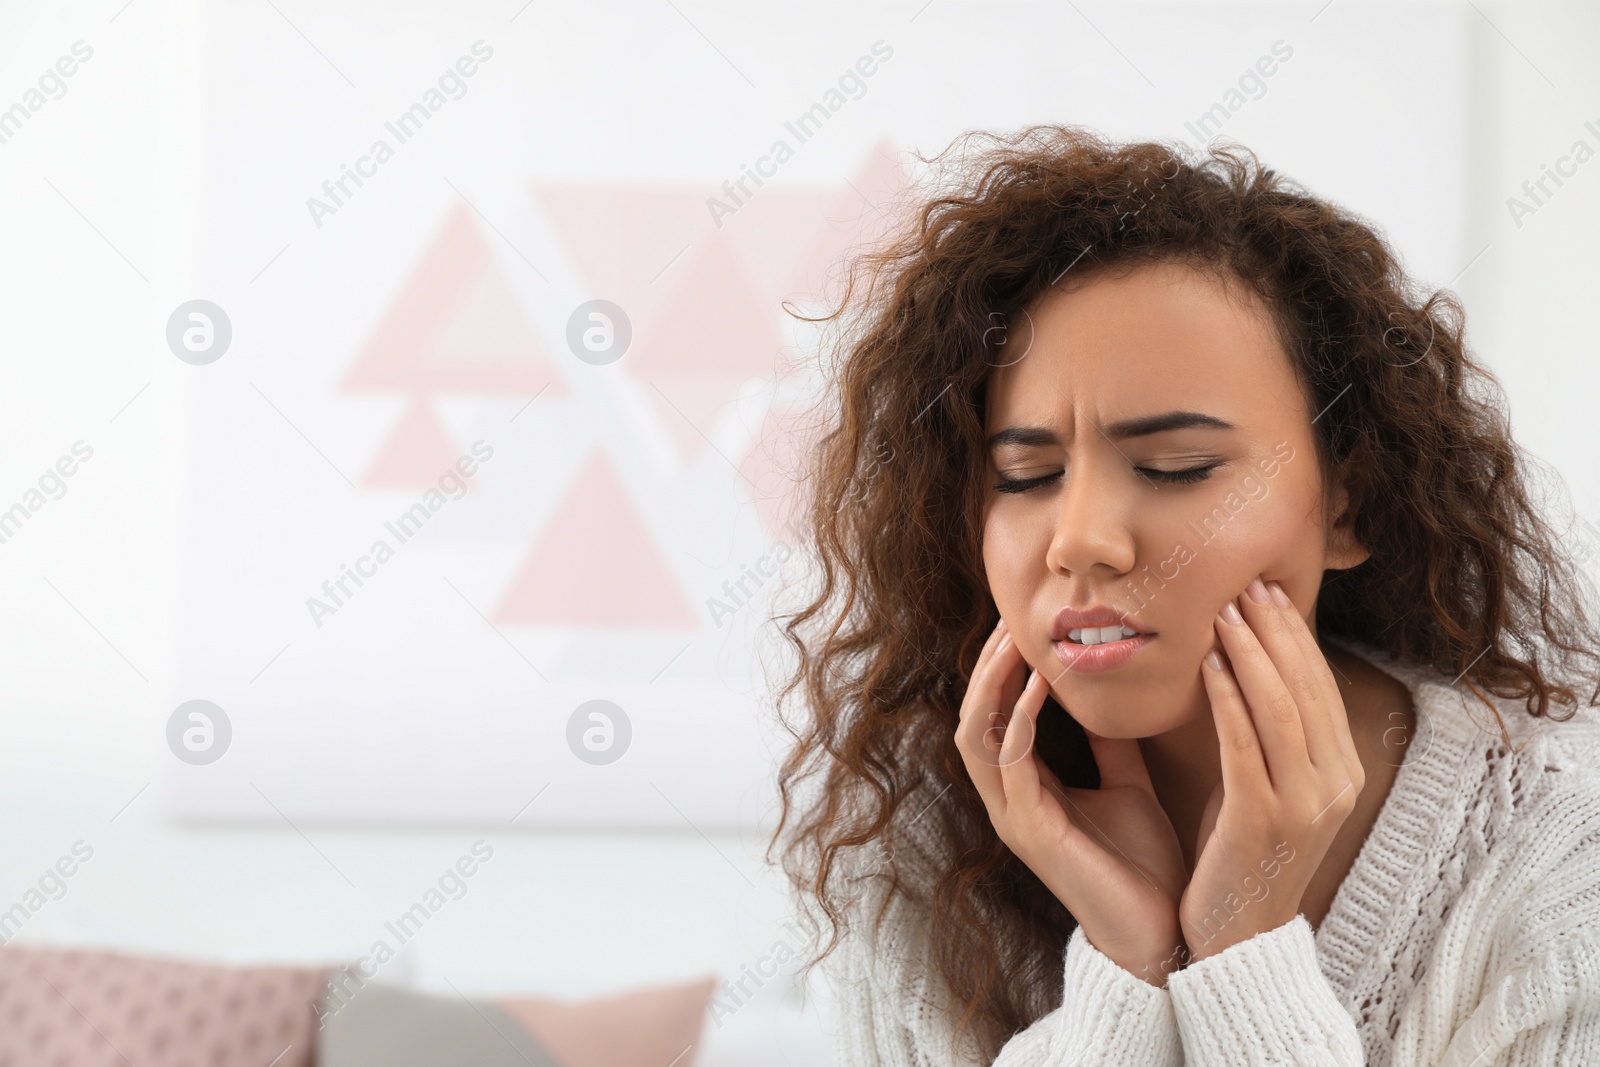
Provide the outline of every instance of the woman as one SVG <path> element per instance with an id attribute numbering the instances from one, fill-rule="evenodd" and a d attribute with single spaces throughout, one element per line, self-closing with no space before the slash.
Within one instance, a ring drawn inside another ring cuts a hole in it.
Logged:
<path id="1" fill-rule="evenodd" d="M 838 311 L 830 429 L 809 456 L 811 550 L 820 586 L 783 629 L 799 660 L 779 698 L 804 697 L 781 776 L 783 859 L 808 911 L 832 927 L 820 953 L 839 997 L 842 1064 L 1390 1064 L 1417 1067 L 1600 1063 L 1600 741 L 1598 644 L 1587 587 L 1536 504 L 1492 379 L 1464 350 L 1461 310 L 1448 293 L 1419 294 L 1369 225 L 1283 181 L 1241 149 L 1215 149 L 1199 161 L 1158 143 L 1115 145 L 1076 127 L 1036 127 L 967 158 L 892 244 L 858 262 Z"/>

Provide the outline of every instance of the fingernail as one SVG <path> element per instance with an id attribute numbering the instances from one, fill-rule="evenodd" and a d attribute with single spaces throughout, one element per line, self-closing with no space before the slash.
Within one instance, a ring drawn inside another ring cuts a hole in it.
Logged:
<path id="1" fill-rule="evenodd" d="M 1215 671 L 1221 671 L 1223 665 L 1220 657 L 1215 649 L 1209 650 L 1204 659 L 1205 664 L 1211 669 Z"/>
<path id="2" fill-rule="evenodd" d="M 1001 618 L 998 623 L 996 628 L 998 633 L 1005 634 L 1007 631 L 1005 620 Z"/>
<path id="3" fill-rule="evenodd" d="M 1269 592 L 1274 603 L 1281 608 L 1288 608 L 1292 606 L 1292 603 L 1277 581 L 1269 583 Z"/>
<path id="4" fill-rule="evenodd" d="M 1245 591 L 1252 601 L 1259 605 L 1264 605 L 1268 603 L 1269 595 L 1259 576 L 1250 582 Z"/>
<path id="5" fill-rule="evenodd" d="M 1226 622 L 1230 624 L 1238 625 L 1243 623 L 1242 617 L 1234 603 L 1230 599 L 1223 607 L 1218 615 Z"/>
<path id="6" fill-rule="evenodd" d="M 1031 670 L 1025 688 L 1031 688 L 1039 677 L 1039 673 L 1036 668 Z"/>

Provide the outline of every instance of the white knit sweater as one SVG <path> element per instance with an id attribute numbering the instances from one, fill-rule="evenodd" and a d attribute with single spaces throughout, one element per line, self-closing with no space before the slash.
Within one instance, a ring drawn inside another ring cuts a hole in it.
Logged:
<path id="1" fill-rule="evenodd" d="M 1101 954 L 1077 928 L 1064 951 L 1062 1004 L 1013 1035 L 993 1062 L 996 1067 L 1174 1067 L 1289 1067 L 1532 1067 L 1536 1065 L 1600 1065 L 1600 710 L 1584 709 L 1566 723 L 1534 719 L 1517 700 L 1498 702 L 1515 747 L 1508 750 L 1493 717 L 1479 699 L 1430 670 L 1396 662 L 1370 648 L 1350 646 L 1412 689 L 1418 728 L 1377 819 L 1318 930 L 1302 916 L 1171 974 L 1165 989 L 1150 985 Z M 926 956 L 928 919 L 896 893 L 876 936 L 870 933 L 886 879 L 862 878 L 846 938 L 822 963 L 839 999 L 835 1067 L 982 1064 L 970 1038 L 953 1047 L 957 1005 Z M 927 843 L 913 819 L 893 848 L 897 862 L 915 857 Z"/>

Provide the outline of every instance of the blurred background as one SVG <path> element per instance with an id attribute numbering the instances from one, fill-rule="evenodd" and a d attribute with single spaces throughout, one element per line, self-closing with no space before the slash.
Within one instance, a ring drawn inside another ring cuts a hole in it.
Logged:
<path id="1" fill-rule="evenodd" d="M 699 1039 L 680 1064 L 829 1063 L 831 991 L 761 961 L 805 953 L 783 878 L 764 861 L 784 736 L 772 721 L 772 590 L 800 582 L 792 420 L 816 394 L 813 329 L 783 310 L 820 311 L 843 257 L 882 234 L 941 148 L 962 131 L 1079 122 L 1119 139 L 1230 140 L 1380 228 L 1421 285 L 1457 291 L 1468 310 L 1468 342 L 1507 388 L 1517 439 L 1550 471 L 1574 552 L 1593 561 L 1600 496 L 1594 340 L 1580 321 L 1599 286 L 1600 10 L 1571 2 L 977 3 L 954 0 L 754 6 L 684 0 L 553 5 L 539 0 L 313 4 L 295 0 L 0 3 L 0 405 L 0 717 L 0 941 L 228 963 L 339 964 L 361 957 L 476 844 L 491 853 L 381 968 L 381 980 L 440 995 L 592 998 L 713 980 Z M 64 854 L 82 861 L 34 894 Z"/>

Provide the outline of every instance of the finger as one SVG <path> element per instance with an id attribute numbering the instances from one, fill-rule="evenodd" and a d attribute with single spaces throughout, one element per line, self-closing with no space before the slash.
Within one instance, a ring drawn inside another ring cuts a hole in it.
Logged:
<path id="1" fill-rule="evenodd" d="M 1259 640 L 1240 614 L 1236 603 L 1229 601 L 1215 619 L 1214 625 L 1256 730 L 1268 772 L 1277 787 L 1292 781 L 1297 771 L 1309 765 L 1298 705 Z"/>
<path id="2" fill-rule="evenodd" d="M 1023 664 L 1020 652 L 1008 634 L 1002 635 L 989 657 L 975 672 L 963 702 L 962 717 L 957 733 L 957 745 L 969 774 L 993 817 L 1004 812 L 1003 786 L 999 772 L 999 752 L 1010 717 L 1009 709 L 1016 701 L 1021 682 L 1012 680 Z"/>
<path id="3" fill-rule="evenodd" d="M 1305 629 L 1303 620 L 1291 609 L 1285 610 L 1274 601 L 1266 584 L 1257 576 L 1238 600 L 1244 618 L 1264 649 L 1298 709 L 1298 719 L 1308 759 L 1319 770 L 1342 770 L 1343 756 L 1334 731 L 1332 702 L 1338 702 L 1336 690 L 1330 692 L 1331 678 L 1319 651 L 1313 659 L 1295 631 Z"/>
<path id="4" fill-rule="evenodd" d="M 1022 688 L 1025 664 L 1009 632 L 1001 629 L 992 647 L 976 666 L 959 712 L 958 742 L 967 741 L 973 745 L 973 752 L 989 764 L 994 764 L 1009 712 Z M 985 738 L 993 743 L 984 745 Z"/>
<path id="5" fill-rule="evenodd" d="M 1001 637 L 1009 631 L 1003 617 L 998 620 L 996 625 L 991 631 L 983 649 L 984 654 L 990 653 L 997 644 Z"/>
<path id="6" fill-rule="evenodd" d="M 1037 670 L 1031 672 L 1009 720 L 999 760 L 999 770 L 1005 795 L 1006 810 L 1030 811 L 1041 802 L 1042 786 L 1034 754 L 1034 741 L 1036 737 L 1036 718 L 1049 687 Z"/>
<path id="7" fill-rule="evenodd" d="M 1061 782 L 1059 778 L 1042 759 L 1034 761 L 1043 787 L 1057 798 L 1065 809 L 1068 803 L 1068 798 L 1065 787 Z"/>
<path id="8" fill-rule="evenodd" d="M 1255 724 L 1246 703 L 1244 695 L 1228 665 L 1214 649 L 1206 654 L 1201 673 L 1211 706 L 1218 737 L 1225 795 L 1236 782 L 1236 793 L 1256 789 L 1268 784 L 1266 768 Z"/>
<path id="9" fill-rule="evenodd" d="M 1348 713 L 1327 659 L 1304 617 L 1277 582 L 1268 582 L 1268 591 L 1273 601 L 1288 619 L 1288 629 L 1300 644 L 1313 670 L 1321 680 L 1322 688 L 1329 696 L 1326 704 L 1329 729 L 1347 769 L 1360 767 L 1360 759 L 1351 733 Z M 1317 749 L 1313 749 L 1313 763 L 1319 762 Z"/>
<path id="10" fill-rule="evenodd" d="M 1004 793 L 997 766 L 997 757 L 987 752 L 984 747 L 989 743 L 985 735 L 991 727 L 988 723 L 975 720 L 963 723 L 957 747 L 969 777 L 973 783 L 992 821 L 999 819 L 1004 813 Z"/>
<path id="11" fill-rule="evenodd" d="M 1037 734 L 1037 718 L 1050 689 L 1043 677 L 1035 670 L 1030 676 L 1012 714 L 1000 762 L 1008 825 L 1019 829 L 1038 825 L 1038 808 L 1047 802 L 1045 794 L 1049 793 L 1058 804 L 1064 818 L 1061 837 L 1050 840 L 1049 846 L 1071 867 L 1081 869 L 1092 862 L 1096 853 L 1104 857 L 1103 841 L 1115 849 L 1115 843 L 1089 819 L 1073 801 L 1057 777 L 1038 755 L 1034 744 Z M 1018 839 L 1016 843 L 1027 848 L 1027 839 Z"/>
<path id="12" fill-rule="evenodd" d="M 995 677 L 994 688 L 998 690 L 996 698 L 1002 730 L 1011 717 L 1013 707 L 1020 696 L 1031 668 L 1025 660 L 1012 635 L 1008 632 L 1002 636 L 1001 645 L 991 663 L 990 670 Z"/>
<path id="13" fill-rule="evenodd" d="M 972 685 L 979 684 L 979 675 L 984 672 L 1001 640 L 1005 637 L 1007 630 L 1003 617 L 990 632 L 974 666 L 972 678 L 969 682 L 969 690 Z M 971 708 L 970 702 L 964 700 L 959 710 L 960 721 L 964 721 Z"/>

